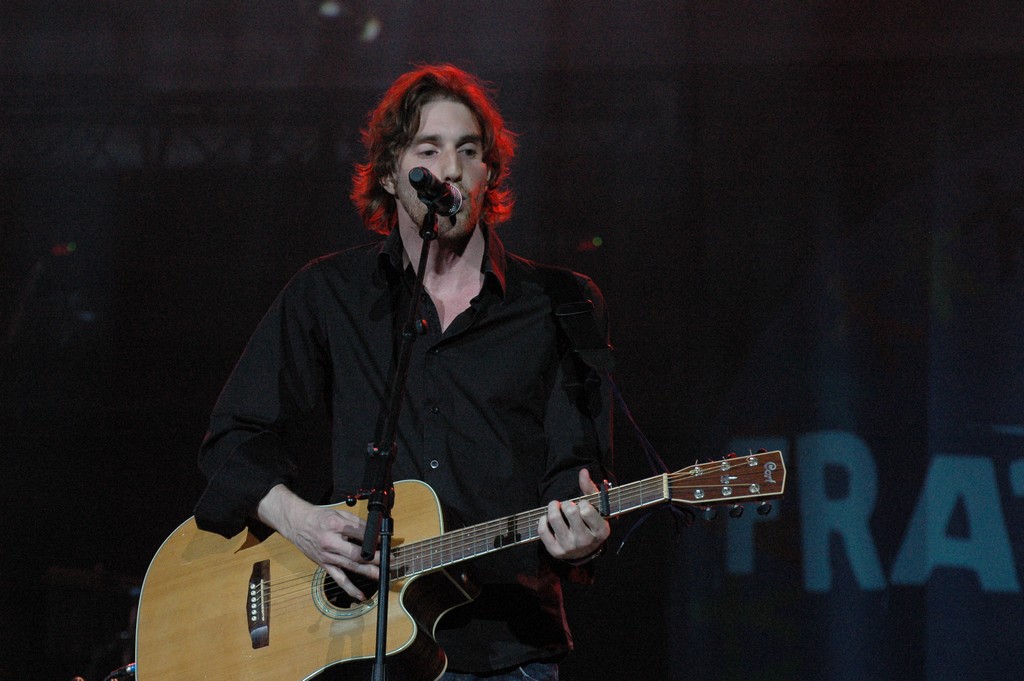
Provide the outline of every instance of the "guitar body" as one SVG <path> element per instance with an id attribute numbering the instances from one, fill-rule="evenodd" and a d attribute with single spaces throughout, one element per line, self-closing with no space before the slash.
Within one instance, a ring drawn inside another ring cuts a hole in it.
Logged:
<path id="1" fill-rule="evenodd" d="M 136 676 L 139 681 L 303 681 L 336 664 L 339 672 L 352 671 L 352 678 L 369 678 L 376 650 L 377 596 L 368 604 L 344 604 L 339 607 L 326 600 L 324 571 L 277 533 L 261 542 L 247 530 L 229 539 L 200 530 L 192 518 L 181 525 L 160 547 L 146 574 L 139 601 L 136 641 Z M 439 617 L 449 610 L 472 599 L 473 595 L 464 578 L 453 578 L 442 569 L 415 578 L 391 580 L 388 607 L 387 664 L 411 679 L 430 681 L 443 675 L 447 660 L 430 636 Z M 396 483 L 392 547 L 442 534 L 443 526 L 440 505 L 431 487 L 415 480 Z M 367 509 L 363 503 L 354 507 L 336 506 L 365 518 Z M 326 590 L 335 585 L 326 577 Z M 407 610 L 405 601 L 416 606 Z"/>

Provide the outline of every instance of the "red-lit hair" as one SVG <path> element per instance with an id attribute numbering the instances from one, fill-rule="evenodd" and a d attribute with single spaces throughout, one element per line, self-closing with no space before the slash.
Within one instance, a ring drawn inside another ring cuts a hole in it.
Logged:
<path id="1" fill-rule="evenodd" d="M 368 229 L 387 235 L 397 223 L 395 197 L 383 188 L 380 180 L 395 175 L 399 157 L 418 132 L 423 105 L 438 100 L 449 100 L 463 103 L 474 114 L 482 132 L 483 159 L 489 170 L 487 189 L 484 196 L 481 220 L 491 227 L 509 219 L 515 200 L 506 184 L 515 150 L 515 135 L 507 129 L 487 86 L 476 77 L 450 64 L 422 65 L 398 78 L 387 91 L 369 116 L 368 125 L 362 132 L 362 140 L 367 152 L 367 162 L 356 165 L 351 197 Z"/>

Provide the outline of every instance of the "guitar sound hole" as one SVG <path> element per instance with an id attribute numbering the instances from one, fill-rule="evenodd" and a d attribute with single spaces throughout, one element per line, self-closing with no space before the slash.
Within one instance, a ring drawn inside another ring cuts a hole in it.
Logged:
<path id="1" fill-rule="evenodd" d="M 321 567 L 317 572 L 318 589 L 315 595 L 318 606 L 324 614 L 334 618 L 344 618 L 357 616 L 370 609 L 376 604 L 378 588 L 378 583 L 376 579 L 371 579 L 361 575 L 345 572 L 349 579 L 367 597 L 365 601 L 358 601 L 351 596 L 343 589 Z"/>

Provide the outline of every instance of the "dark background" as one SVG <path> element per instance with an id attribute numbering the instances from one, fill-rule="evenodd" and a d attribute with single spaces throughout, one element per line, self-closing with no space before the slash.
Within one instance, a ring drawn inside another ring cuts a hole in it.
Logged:
<path id="1" fill-rule="evenodd" d="M 603 287 L 613 319 L 619 385 L 648 437 L 673 469 L 746 447 L 782 448 L 791 468 L 787 495 L 767 519 L 701 521 L 689 528 L 669 511 L 621 520 L 599 584 L 568 595 L 578 648 L 564 671 L 575 679 L 942 679 L 1018 677 L 1022 660 L 1020 575 L 1024 361 L 1024 6 L 1017 2 L 496 2 L 29 2 L 8 0 L 0 9 L 0 446 L 4 462 L 0 677 L 98 680 L 117 665 L 135 591 L 161 541 L 189 514 L 202 486 L 194 461 L 212 403 L 253 327 L 284 282 L 309 258 L 369 239 L 346 198 L 365 113 L 394 77 L 418 61 L 451 61 L 489 80 L 521 145 L 512 180 L 520 202 L 502 236 L 514 252 L 588 272 Z M 623 481 L 651 475 L 624 419 L 619 418 L 619 473 Z M 918 578 L 901 578 L 900 555 L 925 533 L 932 542 L 918 553 L 934 568 Z M 838 529 L 857 511 L 869 512 L 866 542 Z M 981 554 L 1011 566 L 1000 583 L 986 581 Z M 953 486 L 953 507 L 942 507 L 941 485 Z"/>

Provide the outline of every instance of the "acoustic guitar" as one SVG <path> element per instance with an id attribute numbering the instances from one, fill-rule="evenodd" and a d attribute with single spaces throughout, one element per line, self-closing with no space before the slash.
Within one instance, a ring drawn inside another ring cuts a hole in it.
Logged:
<path id="1" fill-rule="evenodd" d="M 369 678 L 376 649 L 376 581 L 362 593 L 375 592 L 366 602 L 353 602 L 324 571 L 281 535 L 272 534 L 261 542 L 248 529 L 229 539 L 199 529 L 191 518 L 167 537 L 150 564 L 141 591 L 137 618 L 135 675 L 138 681 L 303 681 L 334 665 L 348 665 L 355 678 Z M 392 540 L 386 652 L 389 669 L 401 668 L 401 678 L 430 681 L 441 677 L 447 659 L 433 639 L 434 626 L 446 612 L 473 599 L 475 591 L 460 565 L 471 559 L 539 539 L 537 528 L 546 507 L 451 531 L 444 531 L 440 502 L 430 486 L 418 481 L 396 482 L 393 513 L 396 533 Z M 783 494 L 787 475 L 780 451 L 729 457 L 582 496 L 609 518 L 665 502 L 700 508 L 727 503 L 742 511 L 742 503 Z M 352 507 L 337 505 L 365 518 L 365 502 Z"/>

